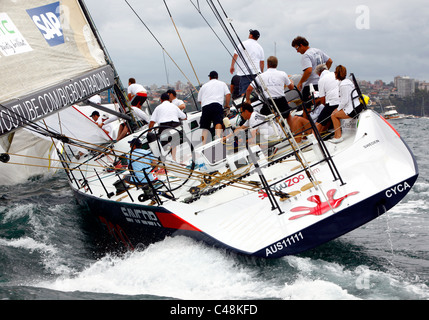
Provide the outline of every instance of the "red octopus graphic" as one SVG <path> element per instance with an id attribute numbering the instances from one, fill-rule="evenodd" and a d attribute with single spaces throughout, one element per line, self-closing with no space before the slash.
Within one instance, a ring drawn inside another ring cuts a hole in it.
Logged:
<path id="1" fill-rule="evenodd" d="M 332 209 L 338 208 L 341 204 L 347 197 L 355 195 L 360 192 L 354 192 L 347 195 L 339 199 L 334 199 L 334 196 L 337 190 L 333 189 L 327 192 L 328 202 L 322 202 L 319 195 L 315 195 L 308 198 L 308 201 L 316 203 L 318 205 L 315 207 L 298 207 L 291 209 L 291 212 L 298 212 L 307 211 L 309 212 L 299 215 L 294 216 L 288 219 L 290 220 L 294 220 L 308 215 L 312 215 L 319 216 L 324 214 Z"/>
<path id="2" fill-rule="evenodd" d="M 265 191 L 259 190 L 258 195 L 259 198 L 262 199 L 268 198 L 268 197 L 267 193 L 263 192 Z"/>

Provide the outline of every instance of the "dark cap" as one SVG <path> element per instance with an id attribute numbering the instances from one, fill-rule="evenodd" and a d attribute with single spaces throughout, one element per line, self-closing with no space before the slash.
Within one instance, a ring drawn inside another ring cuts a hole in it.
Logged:
<path id="1" fill-rule="evenodd" d="M 99 112 L 97 111 L 93 111 L 91 115 L 89 116 L 91 117 L 96 116 L 100 116 Z"/>
<path id="2" fill-rule="evenodd" d="M 209 75 L 210 78 L 214 79 L 218 79 L 218 73 L 215 71 L 211 71 Z"/>
<path id="3" fill-rule="evenodd" d="M 136 146 L 141 146 L 142 144 L 143 143 L 139 140 L 141 139 L 135 138 L 130 141 L 127 142 L 130 144 Z"/>
<path id="4" fill-rule="evenodd" d="M 249 31 L 249 35 L 250 33 L 256 41 L 260 36 L 260 34 L 258 30 L 254 30 L 250 29 Z"/>
<path id="5" fill-rule="evenodd" d="M 160 98 L 161 101 L 164 101 L 169 100 L 169 96 L 168 93 L 163 93 Z"/>

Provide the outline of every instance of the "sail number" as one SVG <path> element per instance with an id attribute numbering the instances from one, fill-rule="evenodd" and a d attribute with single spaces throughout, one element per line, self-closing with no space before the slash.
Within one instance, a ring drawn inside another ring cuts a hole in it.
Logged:
<path id="1" fill-rule="evenodd" d="M 280 241 L 266 248 L 266 257 L 267 257 L 285 249 L 291 246 L 304 239 L 304 238 L 301 232 L 300 232 L 296 234 L 295 234 Z"/>

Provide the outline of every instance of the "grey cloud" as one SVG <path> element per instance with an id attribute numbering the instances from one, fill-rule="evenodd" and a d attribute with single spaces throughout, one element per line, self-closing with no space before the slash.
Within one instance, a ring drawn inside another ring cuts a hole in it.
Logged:
<path id="1" fill-rule="evenodd" d="M 275 49 L 280 61 L 279 67 L 292 74 L 301 72 L 299 63 L 300 57 L 289 44 L 296 35 L 307 36 L 311 45 L 327 52 L 334 59 L 334 65 L 341 63 L 347 66 L 361 78 L 372 81 L 379 79 L 390 82 L 397 75 L 407 75 L 423 80 L 429 80 L 427 57 L 429 29 L 427 22 L 429 11 L 426 1 L 420 0 L 401 1 L 397 0 L 378 0 L 366 4 L 359 0 L 342 1 L 338 0 L 321 1 L 311 0 L 295 2 L 280 0 L 261 1 L 257 0 L 236 0 L 232 1 L 220 1 L 231 20 L 241 40 L 247 39 L 249 28 L 258 28 L 262 35 L 260 41 L 266 52 L 266 56 L 273 54 Z M 86 0 L 87 4 L 121 76 L 125 78 L 133 75 L 146 84 L 156 83 L 161 84 L 166 83 L 162 50 L 124 2 L 115 0 Z M 166 0 L 172 15 L 201 81 L 206 81 L 207 70 L 217 69 L 223 81 L 229 81 L 231 76 L 228 72 L 231 58 L 190 2 L 186 0 Z M 175 30 L 162 0 L 140 1 L 128 0 L 164 46 L 192 81 L 196 82 Z M 199 0 L 204 15 L 232 52 L 233 47 L 227 40 L 205 1 Z M 356 26 L 356 20 L 359 16 L 355 9 L 361 5 L 366 5 L 370 14 L 370 30 L 359 30 Z M 184 80 L 182 75 L 169 60 L 167 64 L 171 81 Z"/>

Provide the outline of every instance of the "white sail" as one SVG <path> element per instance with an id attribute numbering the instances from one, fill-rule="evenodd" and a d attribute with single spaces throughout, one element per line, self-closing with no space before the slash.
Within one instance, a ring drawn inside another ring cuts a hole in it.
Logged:
<path id="1" fill-rule="evenodd" d="M 3 0 L 0 4 L 0 12 L 2 19 L 0 38 L 0 65 L 2 72 L 0 83 L 1 90 L 0 97 L 0 135 L 18 128 L 24 122 L 29 120 L 34 121 L 60 109 L 77 103 L 93 95 L 113 86 L 113 70 L 106 62 L 103 51 L 98 44 L 89 24 L 84 15 L 78 2 L 74 0 L 65 0 L 56 2 L 46 1 L 17 2 L 10 0 Z"/>
<path id="2" fill-rule="evenodd" d="M 51 154 L 55 152 L 54 141 L 44 139 L 28 131 L 17 130 L 29 123 L 35 123 L 65 108 L 86 100 L 93 95 L 111 88 L 115 82 L 113 69 L 107 62 L 103 51 L 86 17 L 79 1 L 75 0 L 48 1 L 44 0 L 23 1 L 1 0 L 0 5 L 0 69 L 2 73 L 0 80 L 0 144 L 0 153 L 19 154 L 18 158 L 12 158 L 13 162 L 21 164 L 13 175 L 11 165 L 1 165 L 0 170 L 0 184 L 9 184 L 9 175 L 16 182 L 22 181 L 19 176 L 26 177 L 39 174 L 46 168 L 50 168 Z M 100 129 L 93 142 L 98 143 L 111 139 L 104 134 L 103 139 L 99 139 L 104 133 Z M 73 122 L 71 118 L 62 117 L 63 127 L 71 126 Z M 43 164 L 30 158 L 25 158 L 26 155 L 45 159 Z M 88 131 L 87 140 L 91 142 L 91 135 Z M 24 164 L 30 165 L 23 169 Z M 37 169 L 38 164 L 43 167 Z"/>

